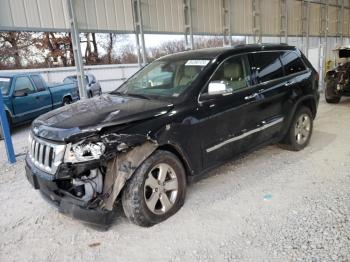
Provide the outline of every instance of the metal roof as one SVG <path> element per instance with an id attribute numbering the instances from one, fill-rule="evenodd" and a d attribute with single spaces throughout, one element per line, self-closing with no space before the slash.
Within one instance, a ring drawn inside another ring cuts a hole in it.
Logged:
<path id="1" fill-rule="evenodd" d="M 271 36 L 281 36 L 281 19 L 280 0 L 228 0 L 230 22 L 226 25 L 224 21 L 224 9 L 222 0 L 191 0 L 192 29 L 194 34 L 211 34 L 222 35 L 225 27 L 230 27 L 232 35 L 253 35 L 255 30 L 253 21 L 256 16 L 260 21 L 260 30 L 262 35 Z M 66 0 L 0 0 L 0 30 L 18 31 L 70 31 L 70 26 Z M 88 32 L 110 32 L 129 33 L 134 32 L 133 5 L 133 0 L 74 0 L 74 4 L 79 31 Z M 185 30 L 184 17 L 184 0 L 139 0 L 141 9 L 143 33 L 176 33 L 183 34 Z M 339 13 L 341 6 L 337 5 L 339 1 L 333 0 L 328 0 L 327 10 L 328 36 L 334 36 L 339 35 L 339 28 L 342 28 L 344 37 L 349 35 L 350 0 L 344 0 L 344 19 L 340 22 Z M 302 5 L 305 1 L 295 0 L 288 0 L 287 6 L 288 35 L 303 35 L 302 26 L 303 22 L 302 13 Z M 309 24 L 309 36 L 322 36 L 322 8 L 324 1 L 310 1 Z M 260 12 L 253 11 L 253 2 L 259 2 Z"/>

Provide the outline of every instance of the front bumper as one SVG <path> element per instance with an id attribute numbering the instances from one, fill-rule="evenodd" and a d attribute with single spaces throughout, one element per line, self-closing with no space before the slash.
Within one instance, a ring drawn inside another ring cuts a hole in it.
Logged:
<path id="1" fill-rule="evenodd" d="M 90 208 L 89 203 L 82 200 L 62 190 L 58 187 L 56 182 L 55 177 L 40 170 L 34 166 L 29 158 L 27 156 L 26 161 L 26 176 L 28 180 L 32 185 L 35 189 L 39 190 L 44 198 L 55 205 L 61 213 L 65 214 L 89 224 L 97 226 L 107 227 L 112 224 L 114 216 L 114 212 L 112 211 L 103 210 L 99 208 Z"/>

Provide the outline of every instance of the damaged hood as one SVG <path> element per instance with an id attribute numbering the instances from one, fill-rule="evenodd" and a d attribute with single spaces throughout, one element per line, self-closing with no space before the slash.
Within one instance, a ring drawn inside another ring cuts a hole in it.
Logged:
<path id="1" fill-rule="evenodd" d="M 121 96 L 106 94 L 95 98 L 82 100 L 70 105 L 54 110 L 39 117 L 32 123 L 32 130 L 35 135 L 50 140 L 63 141 L 67 140 L 71 137 L 80 134 L 93 134 L 108 126 L 114 126 L 123 125 L 137 121 L 156 117 L 168 113 L 173 107 L 173 105 L 163 101 L 146 99 L 127 96 Z"/>

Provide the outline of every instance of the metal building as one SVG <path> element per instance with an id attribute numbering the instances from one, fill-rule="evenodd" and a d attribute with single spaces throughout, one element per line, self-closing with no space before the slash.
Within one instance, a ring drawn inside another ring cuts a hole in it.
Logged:
<path id="1" fill-rule="evenodd" d="M 136 37 L 138 55 L 140 64 L 147 62 L 144 34 L 152 33 L 171 34 L 183 34 L 187 48 L 195 48 L 192 35 L 218 35 L 224 37 L 224 45 L 231 45 L 233 36 L 247 36 L 247 42 L 281 41 L 299 46 L 308 55 L 312 46 L 318 46 L 321 51 L 318 55 L 320 72 L 323 67 L 325 57 L 335 45 L 347 44 L 349 40 L 350 28 L 349 24 L 350 10 L 350 0 L 0 0 L 0 31 L 71 31 L 77 64 L 77 72 L 80 77 L 81 95 L 86 91 L 82 89 L 83 69 L 83 63 L 81 57 L 79 32 L 100 32 L 133 33 Z"/>

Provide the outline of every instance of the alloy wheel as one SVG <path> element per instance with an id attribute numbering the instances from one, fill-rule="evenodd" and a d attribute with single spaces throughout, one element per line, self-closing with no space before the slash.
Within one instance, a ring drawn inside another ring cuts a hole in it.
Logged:
<path id="1" fill-rule="evenodd" d="M 310 135 L 311 129 L 311 121 L 310 116 L 306 114 L 301 114 L 296 122 L 295 129 L 295 136 L 296 142 L 300 145 L 304 144 L 308 139 Z"/>
<path id="2" fill-rule="evenodd" d="M 178 192 L 178 180 L 175 172 L 173 168 L 169 165 L 165 163 L 160 163 L 152 168 L 152 169 L 148 174 L 145 181 L 144 186 L 144 196 L 146 204 L 148 208 L 151 212 L 155 214 L 160 215 L 164 214 L 172 208 L 177 198 Z"/>

